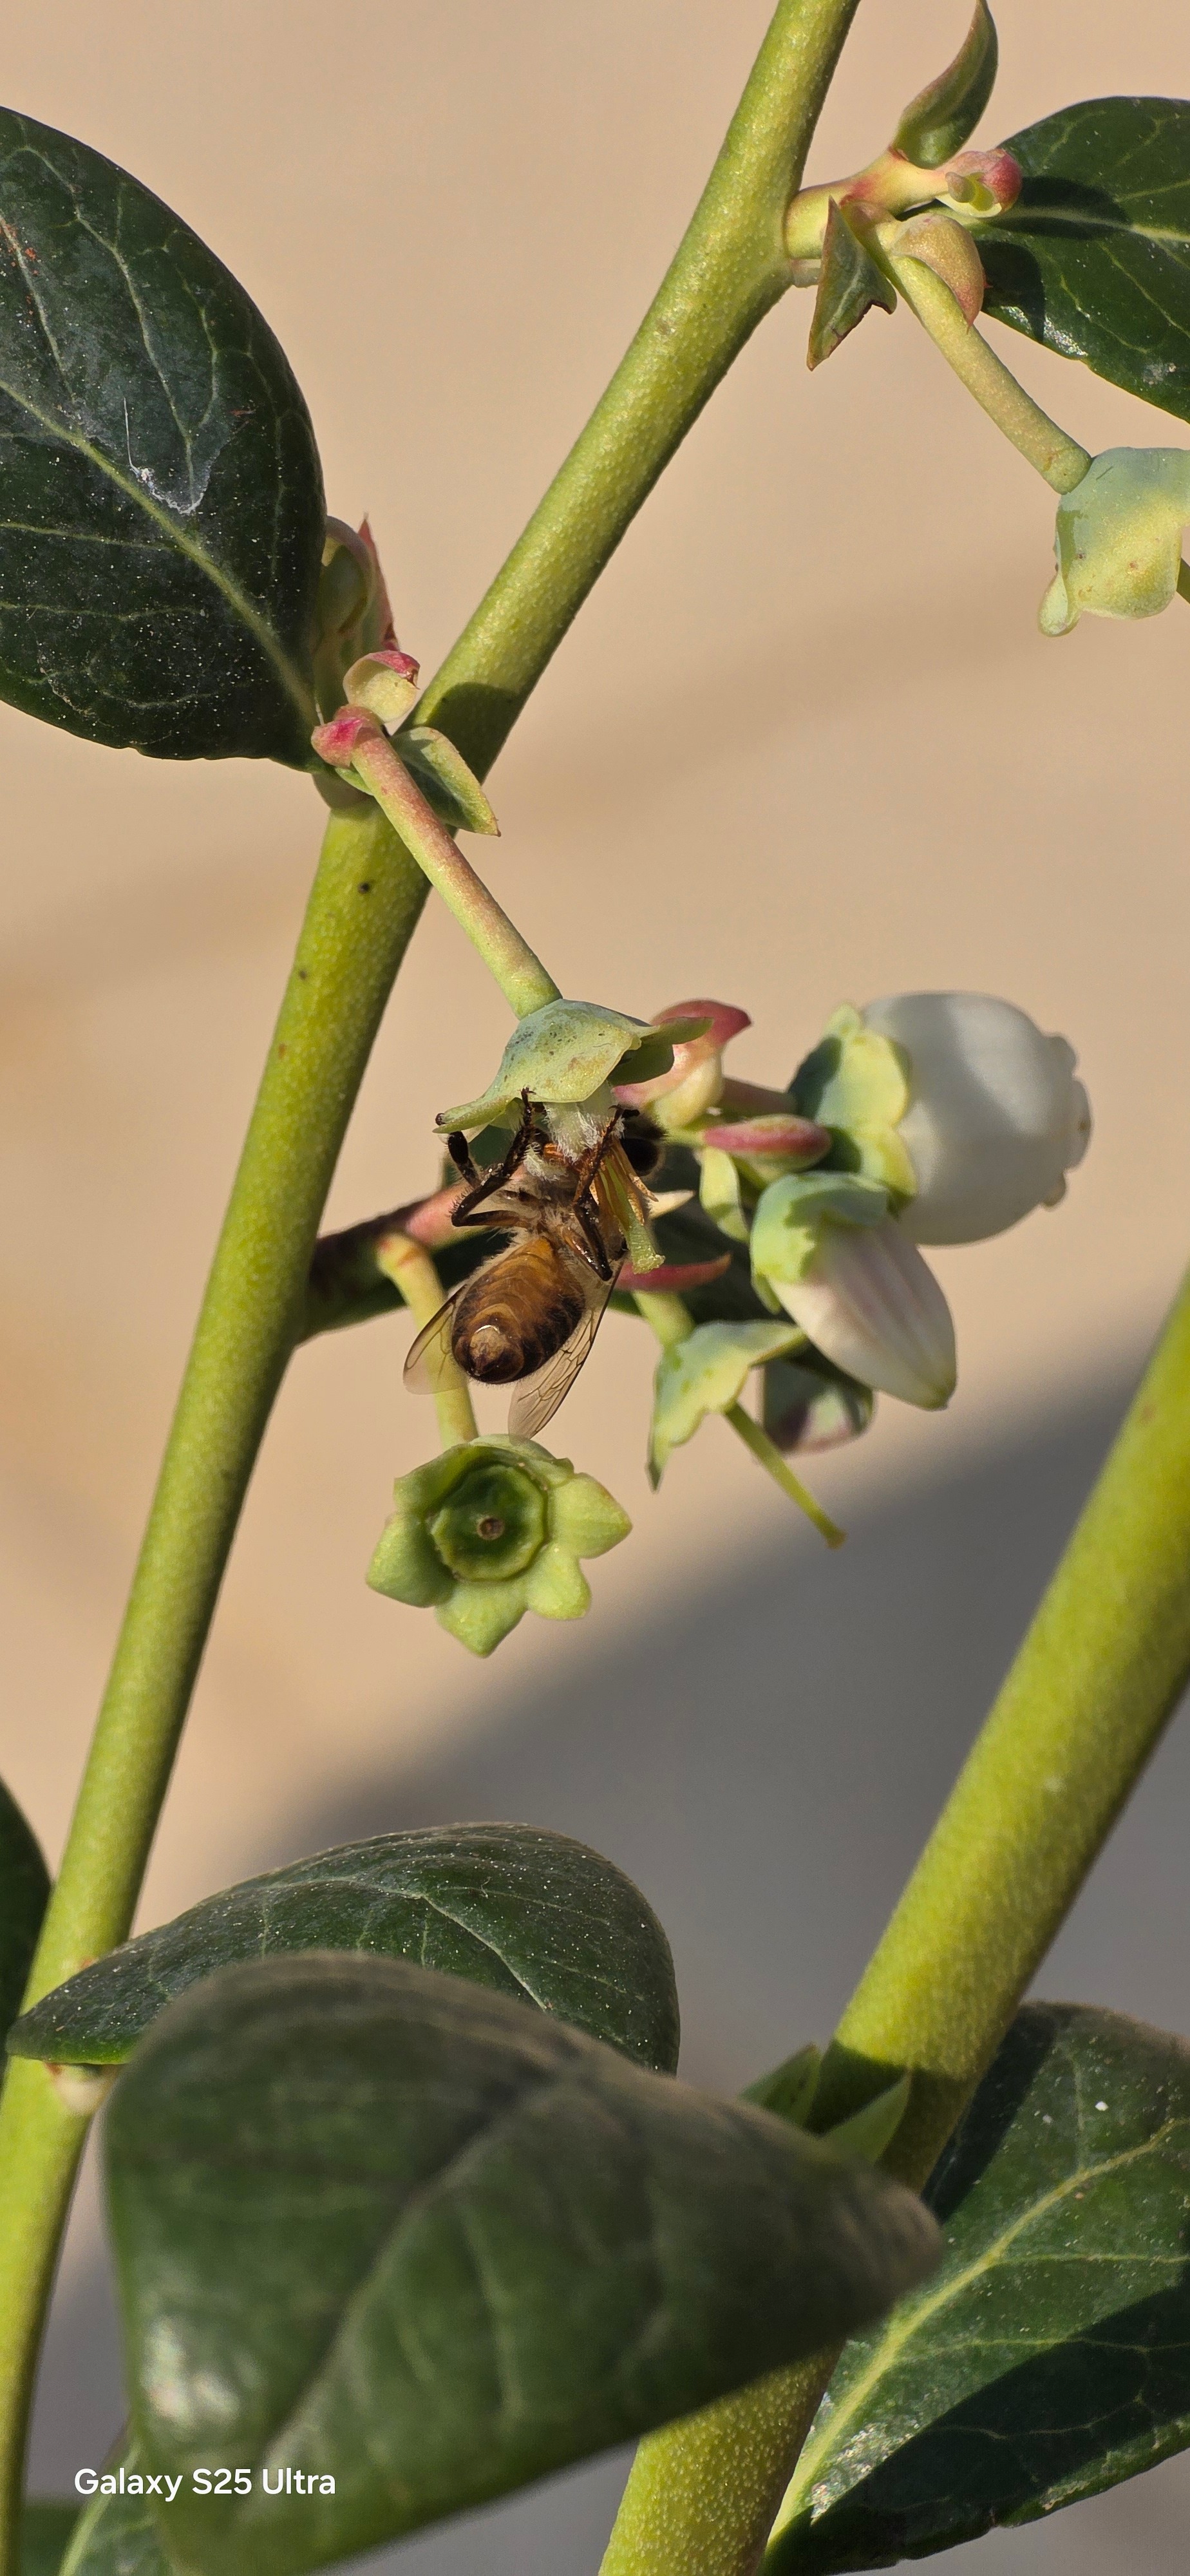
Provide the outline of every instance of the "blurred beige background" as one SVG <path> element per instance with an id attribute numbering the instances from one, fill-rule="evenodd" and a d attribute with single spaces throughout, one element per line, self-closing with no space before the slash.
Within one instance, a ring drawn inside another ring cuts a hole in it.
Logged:
<path id="1" fill-rule="evenodd" d="M 877 1600 L 921 1603 L 902 1640 L 897 1726 L 915 1727 L 915 1660 L 972 1694 L 957 1733 L 942 1724 L 904 1821 L 862 1865 L 892 1895 L 1068 1522 L 1120 1386 L 1185 1261 L 1190 889 L 1184 847 L 1186 609 L 1139 628 L 1092 624 L 1044 643 L 1034 617 L 1050 566 L 1052 499 L 963 396 L 907 315 L 876 317 L 812 380 L 803 368 L 809 299 L 791 295 L 743 356 L 589 603 L 496 771 L 492 882 L 565 986 L 640 1012 L 707 989 L 752 1011 L 735 1069 L 783 1080 L 837 1001 L 938 984 L 1003 991 L 1077 1044 L 1098 1124 L 1066 1205 L 991 1245 L 938 1257 L 959 1325 L 960 1392 L 943 1421 L 885 1404 L 869 1441 L 820 1470 L 818 1488 L 856 1534 L 843 1559 L 826 1559 L 717 1424 L 677 1457 L 655 1501 L 641 1472 L 650 1354 L 643 1331 L 615 1317 L 559 1426 L 558 1444 L 611 1484 L 638 1520 L 633 1542 L 595 1570 L 593 1617 L 572 1629 L 525 1623 L 489 1668 L 361 1582 L 393 1479 L 433 1445 L 428 1414 L 400 1397 L 401 1326 L 377 1323 L 298 1354 L 255 1483 L 145 1899 L 146 1923 L 330 1826 L 375 1831 L 458 1789 L 497 1812 L 530 1811 L 526 1710 L 590 1710 L 583 1761 L 598 1768 L 599 1705 L 631 1708 L 633 1677 L 708 1599 L 735 1645 L 729 1696 L 745 1692 L 754 1580 L 796 1625 L 769 1642 L 785 1689 L 817 1654 L 828 1703 L 835 1622 L 860 1636 Z M 203 6 L 69 0 L 5 24 L 4 98 L 112 154 L 172 202 L 241 276 L 282 338 L 312 407 L 334 512 L 373 518 L 404 642 L 432 669 L 505 553 L 623 348 L 687 217 L 766 22 L 764 0 L 448 0 L 417 14 L 356 0 L 331 21 L 301 0 L 204 0 Z M 304 782 L 248 765 L 173 768 L 85 746 L 0 709 L 6 852 L 0 874 L 0 1489 L 4 1771 L 54 1855 L 60 1845 L 203 1276 L 308 883 L 321 812 Z M 482 1085 L 504 1040 L 506 1015 L 453 925 L 431 907 L 389 1016 L 335 1185 L 331 1221 L 349 1222 L 430 1182 L 433 1109 Z M 1004 69 L 985 140 L 1083 94 L 1190 89 L 1186 12 L 1172 0 L 1088 13 L 1078 0 L 999 0 Z M 965 0 L 864 0 L 808 175 L 866 160 L 961 35 Z M 1185 2565 L 1177 2519 L 1153 2522 L 1160 2480 L 1021 2540 L 984 2543 L 984 2566 L 1069 2566 L 1126 2567 L 1144 2513 L 1146 2565 Z M 1188 442 L 1184 430 L 992 327 L 1022 377 L 1085 444 Z M 743 2081 L 723 2033 L 739 2023 L 726 1917 L 690 1940 L 688 1975 L 710 1980 L 693 2072 Z M 477 2527 L 401 2554 L 401 2568 L 497 2566 Z M 977 1608 L 1000 1587 L 1014 1620 L 987 1627 L 983 1665 L 949 1618 L 958 1590 Z M 846 1936 L 814 1973 L 820 2031 L 863 1957 Z M 629 1768 L 602 1844 L 628 1863 L 640 1799 Z M 796 1992 L 774 1997 L 773 2054 L 807 2034 Z M 857 1867 L 842 1812 L 829 1825 L 840 1906 Z M 64 2295 L 90 2297 L 91 2224 L 80 2226 Z M 1143 1981 L 1105 1999 L 1179 2018 Z M 745 1786 L 759 1808 L 773 1797 L 759 1736 Z M 938 1577 L 956 1513 L 971 1548 Z M 529 2521 L 509 2566 L 537 2567 Z M 789 1866 L 805 1857 L 794 1798 Z"/>

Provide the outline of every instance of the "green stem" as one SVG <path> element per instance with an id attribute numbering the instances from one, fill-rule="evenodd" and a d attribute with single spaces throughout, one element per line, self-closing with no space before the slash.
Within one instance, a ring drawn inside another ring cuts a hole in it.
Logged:
<path id="1" fill-rule="evenodd" d="M 806 1515 L 832 1549 L 845 1543 L 846 1533 L 833 1522 L 811 1493 L 793 1473 L 782 1453 L 763 1428 L 747 1411 L 740 1402 L 726 1410 L 725 1418 L 737 1435 L 786 1496 Z"/>
<path id="2" fill-rule="evenodd" d="M 219 1248 L 58 1890 L 51 1901 L 29 2000 L 126 1932 L 255 1453 L 300 1324 L 318 1215 L 383 1006 L 425 897 L 426 881 L 372 804 L 332 817 L 303 935 Z M 751 333 L 792 281 L 782 231 L 814 126 L 858 0 L 781 0 L 705 191 L 660 291 L 600 405 L 420 706 L 482 775 L 653 484 Z M 13 2062 L 0 2106 L 0 2576 L 16 2576 L 20 2458 L 39 2333 L 83 2131 L 33 2062 Z"/>
<path id="3" fill-rule="evenodd" d="M 352 766 L 465 932 L 520 1019 L 560 997 L 560 990 L 435 814 L 386 735 L 380 731 L 362 735 L 353 748 Z"/>
<path id="4" fill-rule="evenodd" d="M 374 805 L 362 803 L 331 819 L 198 1325 L 107 1691 L 28 1988 L 29 2003 L 126 1936 L 240 1508 L 263 1431 L 300 1322 L 309 1263 L 339 1147 L 388 994 L 421 908 L 425 882 Z M 41 2319 L 86 2123 L 64 2108 L 40 2065 L 11 2063 L 0 2105 L 0 2472 L 4 2480 L 10 2569 L 25 2421 Z"/>
<path id="5" fill-rule="evenodd" d="M 883 2161 L 911 2185 L 922 2186 L 1175 1708 L 1190 1674 L 1190 1289 L 1185 1284 L 1131 1409 L 1010 1673 L 825 2059 L 813 2110 L 816 2130 L 835 2126 L 908 2069 L 914 2078 L 909 2108 Z M 607 2576 L 751 2576 L 833 2364 L 830 2359 L 773 2377 L 645 2443 L 631 2476 Z"/>
<path id="6" fill-rule="evenodd" d="M 1091 456 L 1042 411 L 975 328 L 968 323 L 951 291 L 922 262 L 909 257 L 901 259 L 886 253 L 888 267 L 903 297 L 960 380 L 1002 432 L 1054 490 L 1063 495 L 1074 489 L 1089 469 Z"/>

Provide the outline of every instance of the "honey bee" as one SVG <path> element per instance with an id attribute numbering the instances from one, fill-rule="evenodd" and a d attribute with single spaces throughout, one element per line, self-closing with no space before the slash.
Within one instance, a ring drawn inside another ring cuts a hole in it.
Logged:
<path id="1" fill-rule="evenodd" d="M 413 1390 L 435 1392 L 451 1360 L 470 1378 L 487 1385 L 515 1384 L 508 1429 L 516 1437 L 533 1438 L 546 1426 L 568 1392 L 589 1352 L 626 1256 L 625 1219 L 648 1214 L 647 1182 L 665 1151 L 659 1134 L 639 1114 L 618 1109 L 602 1124 L 580 1110 L 548 1111 L 524 1093 L 520 1123 L 502 1162 L 481 1173 L 462 1135 L 450 1135 L 448 1151 L 469 1187 L 451 1217 L 456 1227 L 491 1226 L 507 1230 L 512 1240 L 459 1285 L 415 1340 L 406 1363 L 405 1381 Z"/>

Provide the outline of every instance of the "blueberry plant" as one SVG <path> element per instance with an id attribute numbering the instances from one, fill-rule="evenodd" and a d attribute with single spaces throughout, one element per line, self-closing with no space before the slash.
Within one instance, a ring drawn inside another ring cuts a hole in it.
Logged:
<path id="1" fill-rule="evenodd" d="M 1133 96 L 1081 102 L 973 149 L 994 90 L 997 37 L 983 0 L 957 55 L 861 171 L 804 188 L 803 164 L 857 0 L 782 0 L 672 267 L 610 386 L 460 639 L 428 686 L 399 636 L 372 533 L 327 516 L 314 430 L 290 365 L 252 300 L 175 213 L 81 141 L 0 113 L 0 693 L 42 722 L 162 759 L 267 758 L 308 774 L 325 816 L 321 857 L 212 1270 L 64 1859 L 52 1890 L 30 1825 L 0 1792 L 0 1994 L 9 2054 L 0 2112 L 0 2576 L 296 2576 L 398 2537 L 634 2436 L 642 2442 L 604 2564 L 608 2576 L 807 2576 L 924 2556 L 1097 2492 L 1190 2443 L 1189 2046 L 1098 2009 L 1020 2001 L 1190 1674 L 1190 1303 L 1184 1294 L 1007 1682 L 838 2031 L 724 2101 L 677 2081 L 678 2009 L 668 1943 L 645 1898 L 610 1863 L 559 1834 L 491 1823 L 395 1834 L 293 1862 L 129 1940 L 140 1884 L 249 1475 L 291 1354 L 301 1340 L 408 1309 L 441 1445 L 399 1483 L 367 1580 L 486 1657 L 525 1614 L 569 1620 L 591 1606 L 585 1564 L 630 1536 L 619 1502 L 541 1439 L 609 1299 L 651 1327 L 659 1347 L 648 1450 L 652 1479 L 716 1412 L 832 1546 L 840 1539 L 790 1461 L 866 1431 L 878 1396 L 937 1409 L 956 1382 L 952 1319 L 922 1247 L 989 1237 L 1060 1198 L 1091 1127 L 1071 1048 L 996 996 L 925 993 L 846 1001 L 767 1086 L 724 1069 L 741 1002 L 661 995 L 650 1023 L 576 992 L 581 945 L 550 973 L 459 846 L 497 828 L 484 783 L 519 712 L 640 505 L 750 334 L 793 287 L 812 292 L 809 363 L 822 364 L 873 308 L 904 310 L 1057 498 L 1055 570 L 1039 612 L 1051 637 L 1090 614 L 1141 618 L 1189 594 L 1190 453 L 1178 446 L 1090 454 L 1027 395 L 978 327 L 981 311 L 1185 421 L 1190 419 L 1190 104 Z M 420 1199 L 318 1239 L 326 1192 L 379 1021 L 432 887 L 497 979 L 513 1025 L 486 1091 L 441 1113 Z M 69 2500 L 24 2497 L 25 2423 L 49 2288 L 87 2125 L 106 2095 L 104 2168 L 124 2325 L 128 2422 L 116 2454 Z M 474 1379 L 510 1387 L 509 1429 L 479 1435 Z"/>

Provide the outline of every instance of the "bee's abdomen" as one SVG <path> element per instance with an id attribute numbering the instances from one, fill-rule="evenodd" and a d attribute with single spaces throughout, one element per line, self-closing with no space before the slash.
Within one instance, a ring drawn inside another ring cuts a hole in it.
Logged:
<path id="1" fill-rule="evenodd" d="M 583 1317 L 584 1303 L 581 1287 L 567 1277 L 560 1264 L 551 1263 L 549 1275 L 543 1279 L 537 1262 L 521 1267 L 504 1262 L 466 1292 L 456 1307 L 451 1343 L 454 1358 L 466 1374 L 480 1381 L 503 1385 L 534 1373 L 560 1350 Z"/>

